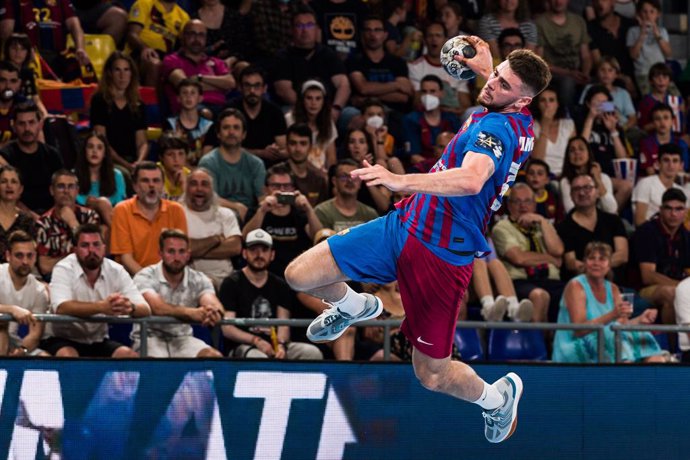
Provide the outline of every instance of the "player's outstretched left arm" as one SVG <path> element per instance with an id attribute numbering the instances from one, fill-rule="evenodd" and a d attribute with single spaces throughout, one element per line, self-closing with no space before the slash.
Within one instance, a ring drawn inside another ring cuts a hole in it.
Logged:
<path id="1" fill-rule="evenodd" d="M 372 165 L 364 161 L 365 167 L 352 171 L 352 177 L 357 177 L 361 179 L 369 186 L 382 185 L 393 191 L 401 191 L 407 193 L 424 193 L 441 196 L 462 196 L 478 194 L 486 181 L 490 178 L 494 171 L 494 164 L 491 158 L 485 154 L 468 152 L 465 156 L 461 167 L 428 174 L 416 174 L 396 175 L 380 165 Z"/>

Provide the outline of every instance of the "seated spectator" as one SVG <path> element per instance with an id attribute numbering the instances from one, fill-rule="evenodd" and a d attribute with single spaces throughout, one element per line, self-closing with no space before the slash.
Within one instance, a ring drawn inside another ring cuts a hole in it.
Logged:
<path id="1" fill-rule="evenodd" d="M 366 162 L 372 165 L 378 163 L 387 168 L 387 160 L 382 149 L 377 149 L 373 139 L 366 130 L 359 129 L 352 129 L 348 133 L 345 139 L 345 157 L 354 160 L 359 167 L 364 167 Z M 380 214 L 384 214 L 389 210 L 391 203 L 391 192 L 385 186 L 368 186 L 360 188 L 357 199 L 364 204 L 377 210 Z"/>
<path id="2" fill-rule="evenodd" d="M 187 12 L 174 1 L 166 0 L 136 0 L 129 11 L 129 19 L 126 37 L 129 52 L 135 60 L 139 62 L 142 76 L 142 83 L 146 86 L 156 86 L 159 82 L 159 73 L 162 59 L 168 54 L 173 52 L 183 29 L 190 18 Z"/>
<path id="3" fill-rule="evenodd" d="M 55 265 L 50 285 L 51 311 L 56 314 L 77 316 L 86 319 L 94 315 L 143 317 L 152 314 L 149 306 L 139 292 L 125 269 L 119 264 L 105 257 L 105 245 L 99 225 L 86 224 L 78 229 L 75 236 L 75 251 Z M 59 357 L 98 357 L 135 358 L 139 355 L 130 348 L 108 338 L 108 323 L 100 323 L 78 322 L 79 323 L 52 323 L 46 332 L 47 338 L 41 341 L 40 347 L 52 355 Z"/>
<path id="4" fill-rule="evenodd" d="M 661 209 L 658 214 L 638 228 L 632 238 L 635 258 L 639 266 L 643 288 L 640 291 L 640 296 L 660 310 L 662 324 L 673 324 L 675 320 L 674 303 L 677 285 L 690 274 L 690 232 L 682 225 L 686 210 L 686 196 L 682 191 L 675 188 L 670 188 L 663 193 Z"/>
<path id="5" fill-rule="evenodd" d="M 243 258 L 247 261 L 247 266 L 235 272 L 223 281 L 220 290 L 219 296 L 226 311 L 225 319 L 244 318 L 268 318 L 289 319 L 295 300 L 295 295 L 281 278 L 271 273 L 268 269 L 274 258 L 273 240 L 269 234 L 259 228 L 248 233 L 245 239 L 245 247 L 242 251 Z M 288 326 L 254 327 L 243 327 L 232 325 L 223 325 L 222 329 L 227 345 L 231 350 L 229 355 L 239 358 L 310 359 L 322 359 L 322 352 L 313 344 L 290 341 L 290 330 Z"/>
<path id="6" fill-rule="evenodd" d="M 50 279 L 53 268 L 57 262 L 71 253 L 73 249 L 73 244 L 76 231 L 82 224 L 100 224 L 99 215 L 93 210 L 76 204 L 76 199 L 79 189 L 79 185 L 76 175 L 68 170 L 62 169 L 54 172 L 50 188 L 50 192 L 54 200 L 54 206 L 43 214 L 37 222 L 37 235 L 38 267 L 40 272 L 46 279 Z"/>
<path id="7" fill-rule="evenodd" d="M 371 15 L 362 22 L 362 52 L 350 57 L 346 63 L 353 89 L 352 104 L 358 106 L 368 97 L 377 97 L 389 107 L 400 114 L 406 113 L 414 93 L 414 89 L 408 77 L 408 71 L 405 61 L 398 57 L 388 54 L 385 50 L 384 45 L 386 34 L 383 19 Z"/>
<path id="8" fill-rule="evenodd" d="M 443 23 L 431 22 L 425 27 L 424 36 L 425 53 L 417 59 L 407 64 L 409 77 L 415 91 L 420 91 L 421 81 L 428 75 L 434 75 L 442 80 L 442 91 L 437 95 L 440 99 L 441 110 L 450 112 L 460 115 L 472 104 L 469 86 L 467 81 L 454 78 L 441 66 L 440 57 L 441 49 L 448 38 L 453 36 L 447 36 Z"/>
<path id="9" fill-rule="evenodd" d="M 614 194 L 619 211 L 625 206 L 630 198 L 632 190 L 632 183 L 624 179 L 619 179 L 614 176 L 613 159 L 628 158 L 627 143 L 624 132 L 618 123 L 619 119 L 612 102 L 612 96 L 604 86 L 594 85 L 587 93 L 585 97 L 585 106 L 587 110 L 584 120 L 579 126 L 581 126 L 580 135 L 587 140 L 594 155 L 594 160 L 598 162 L 603 173 L 609 175 L 613 186 Z"/>
<path id="10" fill-rule="evenodd" d="M 671 93 L 671 83 L 672 73 L 670 68 L 664 63 L 654 64 L 650 69 L 648 78 L 649 82 L 649 92 L 644 94 L 638 105 L 639 117 L 637 125 L 648 133 L 654 131 L 654 126 L 651 114 L 652 109 L 659 103 L 663 103 L 672 108 L 673 114 L 673 122 L 672 131 L 681 134 L 686 134 L 686 115 L 685 104 L 682 97 Z"/>
<path id="11" fill-rule="evenodd" d="M 214 113 L 218 113 L 225 104 L 225 97 L 228 92 L 235 88 L 235 79 L 223 60 L 205 54 L 207 30 L 203 22 L 198 19 L 191 19 L 183 26 L 180 38 L 181 45 L 178 51 L 173 52 L 164 57 L 160 68 L 161 78 L 165 82 L 164 87 L 165 93 L 170 104 L 170 109 L 173 114 L 178 113 L 180 108 L 176 97 L 176 89 L 180 82 L 187 78 L 194 78 L 202 85 L 203 105 L 208 108 Z"/>
<path id="12" fill-rule="evenodd" d="M 17 169 L 10 165 L 0 166 L 0 262 L 6 263 L 5 255 L 8 248 L 8 236 L 15 231 L 21 230 L 35 238 L 36 232 L 35 220 L 32 218 L 31 214 L 21 209 L 18 204 L 23 191 L 23 187 L 19 173 Z"/>
<path id="13" fill-rule="evenodd" d="M 4 258 L 7 262 L 0 265 L 0 313 L 11 314 L 15 321 L 9 324 L 9 332 L 9 343 L 0 346 L 0 355 L 23 356 L 48 356 L 48 354 L 39 348 L 39 343 L 43 335 L 45 324 L 36 320 L 33 314 L 44 314 L 49 312 L 49 296 L 45 284 L 37 280 L 31 273 L 36 262 L 36 245 L 31 235 L 21 230 L 10 233 Z M 21 339 L 18 334 L 18 325 L 28 325 L 28 333 Z"/>
<path id="14" fill-rule="evenodd" d="M 104 65 L 103 72 L 98 89 L 91 98 L 89 118 L 92 128 L 96 133 L 106 135 L 110 148 L 110 152 L 114 162 L 130 171 L 134 168 L 135 163 L 145 160 L 148 155 L 148 144 L 146 136 L 147 123 L 144 106 L 139 94 L 139 78 L 136 66 L 131 57 L 119 51 L 115 51 L 109 56 Z"/>
<path id="15" fill-rule="evenodd" d="M 522 299 L 519 303 L 513 282 L 502 261 L 497 258 L 495 249 L 491 238 L 486 239 L 492 251 L 486 258 L 475 258 L 473 268 L 471 283 L 472 288 L 481 304 L 481 315 L 487 321 L 502 321 L 507 312 L 509 318 L 515 321 L 527 322 L 531 320 L 534 312 L 534 306 L 530 299 Z M 496 291 L 498 295 L 494 296 L 492 284 L 496 286 Z"/>
<path id="16" fill-rule="evenodd" d="M 220 145 L 206 154 L 199 162 L 199 166 L 205 168 L 212 174 L 221 205 L 232 209 L 242 221 L 254 212 L 262 192 L 266 174 L 263 162 L 257 157 L 249 153 L 242 147 L 242 143 L 246 136 L 246 120 L 243 114 L 236 109 L 229 108 L 222 111 L 219 115 L 216 122 L 216 130 Z"/>
<path id="17" fill-rule="evenodd" d="M 285 142 L 286 125 L 283 113 L 279 107 L 265 98 L 267 88 L 263 71 L 259 67 L 249 66 L 241 71 L 239 79 L 239 89 L 242 96 L 234 101 L 229 105 L 243 113 L 247 122 L 246 137 L 243 142 L 244 148 L 264 161 L 266 167 L 286 159 Z"/>
<path id="18" fill-rule="evenodd" d="M 498 257 L 503 261 L 513 282 L 519 299 L 529 298 L 534 306 L 533 321 L 544 322 L 555 317 L 557 306 L 563 287 L 559 277 L 559 268 L 562 264 L 563 244 L 553 226 L 543 217 L 536 213 L 536 204 L 532 190 L 525 184 L 519 183 L 514 185 L 508 198 L 507 208 L 509 213 L 509 219 L 499 221 L 493 228 L 492 237 Z"/>
<path id="19" fill-rule="evenodd" d="M 427 75 L 422 78 L 420 85 L 420 93 L 421 110 L 417 110 L 406 115 L 403 122 L 405 135 L 406 145 L 409 145 L 409 161 L 416 172 L 427 172 L 437 161 L 434 150 L 434 144 L 436 137 L 440 132 L 447 131 L 456 132 L 460 127 L 459 119 L 454 114 L 441 111 L 440 106 L 440 100 L 443 84 L 441 80 L 434 75 Z"/>
<path id="20" fill-rule="evenodd" d="M 562 170 L 562 178 L 560 181 L 560 190 L 565 212 L 569 212 L 574 206 L 571 196 L 571 180 L 579 174 L 587 174 L 591 175 L 595 182 L 598 200 L 597 206 L 604 211 L 611 213 L 617 213 L 617 204 L 613 192 L 613 186 L 610 177 L 601 171 L 601 167 L 594 159 L 589 146 L 585 139 L 580 136 L 577 136 L 570 139 L 566 148 L 566 155 Z"/>
<path id="21" fill-rule="evenodd" d="M 126 198 L 126 186 L 124 176 L 119 169 L 115 168 L 107 140 L 104 135 L 91 132 L 86 137 L 79 155 L 76 160 L 74 171 L 77 177 L 79 185 L 79 193 L 76 200 L 77 204 L 96 210 L 105 226 L 110 227 L 112 222 L 112 212 L 115 205 Z"/>
<path id="22" fill-rule="evenodd" d="M 325 201 L 329 196 L 327 178 L 323 171 L 314 166 L 308 160 L 312 145 L 312 132 L 308 125 L 301 123 L 296 123 L 287 128 L 287 148 L 288 160 L 282 164 L 287 166 L 294 181 L 296 189 L 300 191 L 309 201 L 313 208 L 319 203 Z"/>
<path id="23" fill-rule="evenodd" d="M 110 249 L 116 260 L 123 265 L 132 276 L 139 272 L 143 267 L 157 263 L 160 259 L 157 237 L 164 228 L 175 228 L 187 232 L 187 224 L 184 212 L 180 204 L 162 198 L 163 188 L 163 173 L 153 162 L 144 161 L 137 164 L 133 174 L 133 184 L 136 195 L 120 203 L 114 208 L 111 235 Z"/>
<path id="24" fill-rule="evenodd" d="M 358 168 L 357 163 L 352 160 L 346 159 L 340 161 L 332 167 L 329 176 L 330 181 L 334 194 L 334 198 L 321 203 L 314 209 L 317 216 L 324 227 L 330 228 L 338 232 L 374 219 L 378 217 L 378 213 L 372 208 L 358 201 L 357 197 L 362 183 L 360 179 L 351 177 L 351 172 Z"/>
<path id="25" fill-rule="evenodd" d="M 530 187 L 534 193 L 536 204 L 536 212 L 549 220 L 550 224 L 555 224 L 561 221 L 564 217 L 564 213 L 562 201 L 559 195 L 551 184 L 550 179 L 550 172 L 548 164 L 541 160 L 532 158 L 529 161 L 526 168 L 526 182 Z"/>
<path id="26" fill-rule="evenodd" d="M 158 142 L 160 161 L 156 163 L 163 173 L 164 182 L 164 186 L 162 198 L 174 201 L 181 201 L 185 188 L 185 182 L 191 170 L 186 166 L 188 152 L 187 151 L 187 143 L 185 139 L 173 132 L 167 132 L 162 135 Z"/>
<path id="27" fill-rule="evenodd" d="M 201 20 L 207 26 L 206 51 L 209 55 L 225 60 L 228 64 L 241 60 L 253 62 L 257 57 L 257 49 L 260 45 L 261 38 L 255 35 L 255 25 L 261 20 L 255 15 L 256 1 L 242 1 L 225 5 L 221 0 L 203 0 L 198 2 L 199 8 L 191 16 Z M 281 43 L 287 43 L 287 39 Z M 276 4 L 276 9 L 280 8 Z"/>
<path id="28" fill-rule="evenodd" d="M 217 196 L 214 191 L 212 175 L 204 168 L 198 168 L 191 171 L 187 179 L 184 199 L 182 203 L 188 225 L 192 261 L 190 266 L 208 276 L 218 289 L 222 280 L 233 272 L 232 258 L 240 254 L 241 250 L 241 233 L 237 218 L 230 209 L 219 206 Z"/>
<path id="29" fill-rule="evenodd" d="M 305 123 L 312 130 L 312 146 L 310 150 L 308 159 L 311 164 L 325 172 L 332 165 L 336 163 L 336 142 L 338 135 L 336 127 L 330 115 L 331 109 L 324 85 L 316 80 L 309 80 L 304 83 L 295 103 L 294 109 L 284 115 L 287 126 L 297 123 Z"/>
<path id="30" fill-rule="evenodd" d="M 625 324 L 654 324 L 658 311 L 648 308 L 635 318 L 631 318 L 634 306 L 622 299 L 618 286 L 605 279 L 611 264 L 611 248 L 608 244 L 594 241 L 586 245 L 583 262 L 583 273 L 570 281 L 565 287 L 560 304 L 558 323 L 565 324 L 582 324 L 605 325 L 604 334 L 605 362 L 613 362 L 615 352 L 614 333 L 610 326 L 614 323 Z M 598 358 L 598 336 L 595 331 L 581 330 L 558 330 L 555 334 L 552 359 L 556 362 L 587 363 L 600 362 Z M 666 362 L 661 350 L 650 332 L 621 332 L 622 340 L 622 347 L 619 359 L 625 362 Z"/>
<path id="31" fill-rule="evenodd" d="M 109 1 L 93 2 L 86 0 L 77 0 L 73 2 L 76 14 L 79 19 L 85 33 L 90 34 L 106 34 L 112 37 L 116 45 L 120 45 L 124 38 L 127 28 L 128 16 L 128 12 L 123 9 L 119 3 Z"/>
<path id="32" fill-rule="evenodd" d="M 584 260 L 585 247 L 589 242 L 596 241 L 605 243 L 614 249 L 610 259 L 610 267 L 613 275 L 617 281 L 623 282 L 625 274 L 623 270 L 629 259 L 629 248 L 627 234 L 621 218 L 617 215 L 602 211 L 596 208 L 597 195 L 595 182 L 592 176 L 588 174 L 584 174 L 574 177 L 571 181 L 571 198 L 575 205 L 564 220 L 557 228 L 558 233 L 564 244 L 563 266 L 561 272 L 562 279 L 566 281 L 584 272 L 585 265 Z"/>
<path id="33" fill-rule="evenodd" d="M 52 206 L 53 200 L 49 190 L 53 174 L 63 167 L 62 157 L 56 148 L 39 141 L 41 126 L 40 111 L 34 103 L 25 103 L 17 106 L 13 118 L 13 129 L 16 134 L 16 140 L 12 141 L 0 150 L 2 161 L 15 167 L 19 172 L 23 180 L 24 189 L 22 194 L 20 207 L 31 210 L 36 218 Z"/>
<path id="34" fill-rule="evenodd" d="M 323 227 L 307 198 L 297 190 L 289 169 L 284 165 L 275 165 L 267 170 L 265 194 L 262 198 L 256 213 L 244 226 L 243 231 L 245 237 L 253 230 L 262 229 L 272 237 L 273 243 L 272 247 L 275 255 L 269 270 L 277 276 L 282 277 L 288 263 L 310 247 L 315 233 Z"/>
<path id="35" fill-rule="evenodd" d="M 637 183 L 633 191 L 633 195 L 632 199 L 634 214 L 634 223 L 637 228 L 650 219 L 659 212 L 662 204 L 662 198 L 666 190 L 672 188 L 681 189 L 681 186 L 675 183 L 683 169 L 683 163 L 681 154 L 681 150 L 677 145 L 671 144 L 665 144 L 659 147 L 658 160 L 655 164 L 658 169 L 658 173 L 647 177 L 641 178 Z"/>
<path id="36" fill-rule="evenodd" d="M 273 81 L 275 92 L 282 104 L 293 108 L 297 101 L 298 95 L 306 81 L 316 79 L 324 84 L 328 98 L 332 103 L 331 119 L 335 120 L 339 117 L 343 107 L 347 104 L 351 91 L 345 67 L 334 51 L 326 45 L 326 40 L 321 39 L 321 45 L 317 37 L 318 32 L 316 15 L 312 9 L 303 5 L 296 5 L 292 19 L 292 40 L 279 44 L 282 49 L 277 55 L 272 54 L 271 59 L 275 56 Z M 358 26 L 354 23 L 353 30 Z M 270 8 L 277 8 L 274 4 Z M 288 42 L 290 45 L 284 48 Z"/>
<path id="37" fill-rule="evenodd" d="M 592 60 L 589 47 L 590 41 L 585 22 L 582 17 L 568 11 L 569 0 L 547 0 L 548 11 L 535 20 L 538 32 L 538 51 L 550 65 L 550 69 L 553 75 L 552 83 L 566 106 L 572 106 L 576 101 L 577 87 L 589 83 L 592 64 Z"/>
<path id="38" fill-rule="evenodd" d="M 651 116 L 653 128 L 649 135 L 643 139 L 640 144 L 638 171 L 639 176 L 652 176 L 656 174 L 659 160 L 659 154 L 660 146 L 664 144 L 674 144 L 680 148 L 682 164 L 686 170 L 690 168 L 690 156 L 688 152 L 688 146 L 684 140 L 678 134 L 673 132 L 674 116 L 673 111 L 667 104 L 659 103 L 652 109 Z"/>
<path id="39" fill-rule="evenodd" d="M 490 2 L 490 11 L 483 15 L 479 21 L 479 27 L 477 35 L 486 41 L 489 45 L 493 56 L 499 56 L 498 38 L 502 30 L 509 28 L 518 28 L 526 40 L 526 48 L 535 51 L 538 43 L 538 32 L 536 24 L 531 20 L 528 1 L 526 0 L 520 0 L 509 2 Z"/>
<path id="40" fill-rule="evenodd" d="M 16 139 L 15 131 L 13 128 L 13 122 L 15 111 L 17 105 L 26 102 L 26 98 L 21 94 L 22 81 L 17 67 L 7 61 L 0 61 L 0 147 L 4 147 L 12 140 Z"/>
<path id="41" fill-rule="evenodd" d="M 215 326 L 223 317 L 223 308 L 217 297 L 212 283 L 204 274 L 188 267 L 191 255 L 189 239 L 185 233 L 177 229 L 166 229 L 160 233 L 159 242 L 161 262 L 143 268 L 134 278 L 134 282 L 151 309 L 153 314 L 159 316 L 167 316 L 209 327 Z M 220 352 L 194 336 L 191 325 L 187 324 L 151 324 L 149 328 L 147 339 L 147 357 L 158 358 L 211 358 L 222 357 Z M 138 352 L 141 346 L 140 326 L 135 323 L 132 333 L 133 343 L 132 348 Z"/>
<path id="42" fill-rule="evenodd" d="M 557 177 L 561 176 L 568 141 L 576 135 L 575 125 L 572 119 L 566 117 L 566 108 L 562 105 L 554 88 L 549 87 L 534 98 L 531 108 L 534 118 L 534 148 L 530 158 L 542 160 L 548 165 L 551 173 Z"/>
<path id="43" fill-rule="evenodd" d="M 205 111 L 200 107 L 203 89 L 201 83 L 193 79 L 186 78 L 177 85 L 177 99 L 180 107 L 178 115 L 167 118 L 165 125 L 165 131 L 173 131 L 186 140 L 188 154 L 187 163 L 192 166 L 196 165 L 202 156 L 213 148 L 206 143 L 206 138 L 216 133 L 213 127 L 213 121 L 207 118 Z"/>
<path id="44" fill-rule="evenodd" d="M 619 116 L 619 121 L 622 128 L 627 132 L 631 129 L 637 126 L 637 122 L 636 109 L 634 105 L 630 94 L 626 89 L 621 87 L 616 84 L 620 76 L 620 65 L 616 57 L 605 55 L 600 58 L 596 66 L 595 70 L 597 78 L 597 84 L 603 85 L 607 89 L 611 95 L 616 111 Z M 583 90 L 579 103 L 583 105 L 586 94 L 593 85 L 589 84 Z"/>
<path id="45" fill-rule="evenodd" d="M 37 60 L 29 38 L 26 34 L 13 33 L 4 43 L 3 48 L 5 59 L 14 65 L 19 71 L 19 78 L 21 82 L 20 90 L 16 93 L 27 99 L 31 99 L 37 106 L 41 112 L 41 118 L 47 118 L 48 112 L 40 97 L 36 84 L 37 74 Z"/>
<path id="46" fill-rule="evenodd" d="M 38 5 L 33 2 L 6 2 L 0 26 L 0 38 L 3 42 L 8 39 L 13 32 L 26 33 L 33 47 L 40 51 L 42 58 L 54 73 L 66 81 L 71 81 L 81 76 L 81 71 L 79 67 L 89 65 L 90 61 L 84 47 L 84 33 L 79 19 L 75 14 L 72 3 L 67 0 L 51 0 Z M 67 34 L 72 36 L 74 42 L 76 62 L 71 62 L 67 50 Z"/>
<path id="47" fill-rule="evenodd" d="M 290 43 L 292 36 L 293 19 L 295 10 L 302 7 L 301 3 L 283 2 L 276 3 L 272 0 L 251 0 L 251 15 L 254 19 L 253 24 L 253 39 L 257 55 L 255 62 L 268 59 L 273 59 L 279 51 L 284 48 L 286 43 Z M 211 23 L 204 21 L 210 28 Z M 315 25 L 315 20 L 312 15 L 312 21 Z"/>
<path id="48" fill-rule="evenodd" d="M 629 49 L 629 53 L 633 61 L 636 82 L 642 94 L 646 94 L 649 89 L 647 77 L 651 66 L 658 63 L 663 63 L 672 57 L 672 52 L 668 32 L 665 27 L 658 24 L 661 11 L 661 6 L 659 0 L 637 0 L 636 5 L 636 14 L 639 25 L 634 25 L 629 28 L 626 38 L 626 44 Z"/>
<path id="49" fill-rule="evenodd" d="M 361 50 L 360 38 L 364 34 L 362 25 L 366 20 L 367 16 L 370 12 L 370 6 L 363 2 L 344 2 L 340 0 L 310 0 L 309 5 L 315 10 L 315 16 L 321 32 L 321 43 L 335 51 L 340 59 L 344 61 Z"/>
<path id="50" fill-rule="evenodd" d="M 386 51 L 393 55 L 404 59 L 412 55 L 414 56 L 418 51 L 415 47 L 422 41 L 422 33 L 418 30 L 406 25 L 407 19 L 407 15 L 410 4 L 405 4 L 405 0 L 393 0 L 382 3 L 382 15 L 386 19 L 385 26 L 387 37 L 385 44 Z"/>

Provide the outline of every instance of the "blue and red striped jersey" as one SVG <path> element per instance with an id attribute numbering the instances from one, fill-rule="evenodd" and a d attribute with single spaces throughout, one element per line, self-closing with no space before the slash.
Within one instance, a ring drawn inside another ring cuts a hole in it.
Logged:
<path id="1" fill-rule="evenodd" d="M 486 154 L 493 160 L 495 171 L 477 195 L 465 196 L 438 196 L 419 192 L 395 204 L 401 220 L 408 231 L 439 257 L 447 262 L 459 265 L 471 263 L 475 256 L 481 257 L 490 251 L 484 235 L 492 213 L 500 208 L 502 198 L 514 181 L 521 164 L 526 160 L 533 148 L 534 140 L 532 116 L 525 107 L 521 112 L 506 114 L 484 111 L 471 116 L 448 145 L 441 157 L 428 173 L 431 174 L 461 166 L 467 152 Z"/>

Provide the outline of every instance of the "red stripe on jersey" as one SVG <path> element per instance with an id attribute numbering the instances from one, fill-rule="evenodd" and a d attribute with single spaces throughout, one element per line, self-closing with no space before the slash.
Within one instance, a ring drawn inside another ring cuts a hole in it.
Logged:
<path id="1" fill-rule="evenodd" d="M 436 210 L 438 206 L 439 199 L 437 195 L 432 195 L 429 203 L 428 210 L 427 214 L 423 228 L 422 239 L 425 242 L 430 243 L 435 223 L 436 214 Z"/>
<path id="2" fill-rule="evenodd" d="M 444 211 L 443 215 L 443 219 L 441 229 L 440 241 L 439 246 L 446 248 L 449 247 L 449 242 L 453 223 L 452 218 L 452 213 L 450 205 L 449 200 L 445 200 L 443 204 Z"/>

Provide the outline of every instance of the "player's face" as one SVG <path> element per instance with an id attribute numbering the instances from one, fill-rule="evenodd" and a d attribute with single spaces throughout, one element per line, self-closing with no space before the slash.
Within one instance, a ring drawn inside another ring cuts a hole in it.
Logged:
<path id="1" fill-rule="evenodd" d="M 82 233 L 79 238 L 75 246 L 74 251 L 78 261 L 83 268 L 89 270 L 93 270 L 100 267 L 104 257 L 105 251 L 105 246 L 100 234 L 96 233 Z"/>
<path id="2" fill-rule="evenodd" d="M 131 82 L 132 76 L 132 70 L 130 65 L 128 61 L 123 59 L 119 59 L 114 61 L 111 72 L 113 84 L 116 89 L 122 91 L 128 88 Z"/>
<path id="3" fill-rule="evenodd" d="M 544 188 L 548 184 L 549 178 L 545 168 L 541 165 L 534 165 L 529 167 L 526 173 L 526 180 L 529 186 L 534 190 L 540 190 Z"/>
<path id="4" fill-rule="evenodd" d="M 191 253 L 187 243 L 184 239 L 178 238 L 166 238 L 163 243 L 163 247 L 160 253 L 163 267 L 166 272 L 173 275 L 181 273 L 189 261 Z"/>
<path id="5" fill-rule="evenodd" d="M 239 148 L 246 135 L 242 122 L 240 119 L 234 116 L 229 116 L 222 119 L 219 130 L 218 136 L 221 146 L 227 149 L 232 149 Z"/>
<path id="6" fill-rule="evenodd" d="M 303 49 L 312 49 L 316 46 L 317 26 L 314 16 L 310 14 L 298 14 L 293 21 L 293 40 L 295 47 Z"/>
<path id="7" fill-rule="evenodd" d="M 351 156 L 356 162 L 361 163 L 364 159 L 369 150 L 366 137 L 364 132 L 358 130 L 351 133 L 348 139 L 348 150 Z"/>
<path id="8" fill-rule="evenodd" d="M 588 176 L 579 176 L 574 178 L 571 184 L 571 197 L 574 203 L 577 208 L 587 208 L 596 205 L 597 192 L 594 180 Z"/>
<path id="9" fill-rule="evenodd" d="M 243 249 L 243 256 L 247 262 L 247 265 L 250 270 L 254 272 L 259 272 L 267 269 L 271 261 L 273 261 L 275 253 L 272 248 L 269 247 L 262 244 L 256 244 L 248 248 Z"/>
<path id="10" fill-rule="evenodd" d="M 306 161 L 311 147 L 311 140 L 306 136 L 300 136 L 294 133 L 290 133 L 287 138 L 287 153 L 292 161 L 297 164 L 301 164 Z"/>
<path id="11" fill-rule="evenodd" d="M 653 115 L 652 119 L 655 131 L 659 134 L 668 134 L 671 130 L 673 126 L 673 114 L 667 110 L 657 110 Z"/>
<path id="12" fill-rule="evenodd" d="M 138 199 L 148 206 L 157 206 L 160 202 L 162 195 L 164 186 L 162 172 L 160 169 L 156 168 L 155 170 L 140 170 L 136 181 L 134 184 L 134 188 Z"/>
<path id="13" fill-rule="evenodd" d="M 193 210 L 198 212 L 207 210 L 210 206 L 213 195 L 212 179 L 208 174 L 203 171 L 194 171 L 188 176 L 186 184 L 186 192 L 185 194 L 188 206 Z"/>
<path id="14" fill-rule="evenodd" d="M 23 187 L 16 172 L 12 171 L 4 171 L 0 176 L 0 200 L 4 202 L 17 202 L 20 198 L 23 191 Z"/>
<path id="15" fill-rule="evenodd" d="M 683 163 L 679 155 L 671 155 L 665 154 L 658 160 L 659 164 L 659 173 L 662 177 L 669 178 L 674 178 L 682 171 L 683 167 Z"/>
<path id="16" fill-rule="evenodd" d="M 27 277 L 31 272 L 36 260 L 36 253 L 35 244 L 32 242 L 21 242 L 13 244 L 6 252 L 6 259 L 9 265 L 10 270 L 15 274 L 21 277 Z"/>
<path id="17" fill-rule="evenodd" d="M 262 76 L 258 74 L 252 74 L 242 77 L 241 90 L 244 102 L 251 107 L 257 106 L 260 102 L 266 88 Z"/>
<path id="18" fill-rule="evenodd" d="M 604 278 L 607 274 L 610 268 L 610 259 L 604 254 L 598 251 L 594 251 L 584 258 L 585 273 L 590 276 L 598 278 Z"/>
<path id="19" fill-rule="evenodd" d="M 443 27 L 439 24 L 432 24 L 427 28 L 425 36 L 425 43 L 427 47 L 428 52 L 426 53 L 432 56 L 439 56 L 442 47 L 446 40 L 446 38 Z"/>
<path id="20" fill-rule="evenodd" d="M 662 224 L 669 230 L 674 231 L 678 229 L 683 223 L 686 213 L 687 208 L 684 202 L 675 200 L 671 200 L 662 204 L 659 212 L 659 216 Z"/>
<path id="21" fill-rule="evenodd" d="M 305 111 L 309 117 L 316 117 L 322 109 L 324 104 L 324 95 L 320 89 L 315 88 L 313 89 L 309 89 L 305 92 L 304 97 L 304 103 Z"/>
<path id="22" fill-rule="evenodd" d="M 103 161 L 105 154 L 105 144 L 97 137 L 93 136 L 87 139 L 85 149 L 85 153 L 86 161 L 89 166 L 97 167 L 101 165 Z"/>
<path id="23" fill-rule="evenodd" d="M 57 207 L 63 207 L 67 206 L 71 207 L 76 204 L 76 199 L 79 189 L 77 178 L 70 176 L 64 175 L 62 176 L 58 176 L 50 188 L 50 192 L 53 197 Z"/>
<path id="24" fill-rule="evenodd" d="M 508 61 L 504 61 L 496 67 L 478 96 L 478 102 L 485 107 L 492 111 L 501 112 L 517 111 L 531 102 L 531 97 L 521 96 L 522 88 L 522 83 L 515 73 L 510 69 Z"/>
<path id="25" fill-rule="evenodd" d="M 362 34 L 362 43 L 367 50 L 373 51 L 381 49 L 388 35 L 385 30 L 383 22 L 379 20 L 371 20 L 364 22 L 361 30 Z"/>

